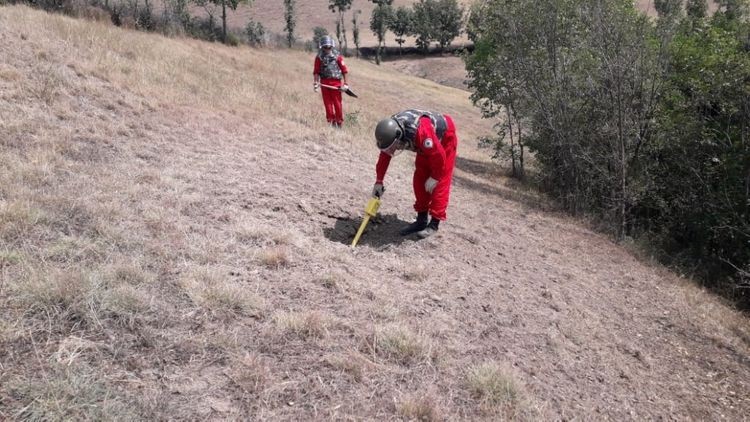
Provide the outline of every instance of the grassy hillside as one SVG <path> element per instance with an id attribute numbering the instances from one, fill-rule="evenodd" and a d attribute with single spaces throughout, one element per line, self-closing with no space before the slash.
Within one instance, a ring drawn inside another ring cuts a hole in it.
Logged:
<path id="1" fill-rule="evenodd" d="M 513 185 L 475 148 L 476 138 L 491 131 L 468 101 L 468 93 L 355 60 L 348 61 L 360 100 L 346 100 L 347 124 L 341 132 L 325 126 L 319 94 L 311 92 L 311 56 L 300 52 L 240 49 L 125 30 L 14 6 L 0 10 L 0 420 L 294 420 L 703 419 L 741 420 L 749 413 L 750 341 L 747 319 L 672 273 L 636 260 L 629 252 L 568 218 L 551 213 L 538 197 Z M 400 238 L 395 232 L 412 217 L 411 154 L 398 155 L 389 171 L 381 213 L 355 250 L 348 248 L 374 180 L 373 124 L 382 116 L 413 105 L 452 113 L 461 139 L 449 221 L 427 242 Z"/>

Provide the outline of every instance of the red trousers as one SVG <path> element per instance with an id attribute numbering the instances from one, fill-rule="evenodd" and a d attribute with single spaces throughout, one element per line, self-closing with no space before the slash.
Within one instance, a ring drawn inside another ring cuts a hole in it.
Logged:
<path id="1" fill-rule="evenodd" d="M 433 218 L 443 221 L 447 218 L 446 212 L 449 202 L 453 171 L 454 169 L 458 140 L 454 123 L 450 116 L 444 115 L 447 125 L 447 129 L 445 134 L 441 143 L 445 151 L 445 173 L 433 190 L 432 195 L 425 190 L 425 183 L 431 174 L 428 158 L 425 154 L 417 154 L 415 165 L 416 166 L 413 178 L 413 187 L 416 200 L 414 206 L 416 213 L 428 211 Z"/>
<path id="2" fill-rule="evenodd" d="M 337 89 L 333 89 L 321 87 L 321 91 L 327 119 L 328 123 L 342 125 L 344 120 L 342 102 L 342 93 Z M 321 84 L 339 87 L 341 84 L 341 80 L 331 79 L 322 79 Z"/>

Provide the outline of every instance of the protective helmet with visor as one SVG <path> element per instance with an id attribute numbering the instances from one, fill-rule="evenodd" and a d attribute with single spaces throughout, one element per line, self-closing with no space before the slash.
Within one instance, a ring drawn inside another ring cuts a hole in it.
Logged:
<path id="1" fill-rule="evenodd" d="M 331 37 L 327 35 L 321 38 L 319 44 L 319 48 L 323 49 L 324 48 L 328 47 L 332 48 L 335 46 L 332 37 Z"/>
<path id="2" fill-rule="evenodd" d="M 379 121 L 375 129 L 375 136 L 378 148 L 385 153 L 392 156 L 405 147 L 402 137 L 403 137 L 403 130 L 395 119 L 391 118 L 386 118 Z"/>

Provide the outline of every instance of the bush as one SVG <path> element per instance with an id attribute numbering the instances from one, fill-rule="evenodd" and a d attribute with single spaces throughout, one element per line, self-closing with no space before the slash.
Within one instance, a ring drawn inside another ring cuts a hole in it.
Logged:
<path id="1" fill-rule="evenodd" d="M 225 44 L 231 46 L 238 46 L 240 43 L 240 39 L 236 34 L 232 33 L 227 33 Z"/>
<path id="2" fill-rule="evenodd" d="M 261 23 L 250 20 L 247 25 L 246 24 L 245 33 L 247 36 L 249 44 L 257 47 L 265 45 L 265 29 Z"/>
<path id="3" fill-rule="evenodd" d="M 750 181 L 748 177 L 750 118 L 750 87 L 741 81 L 750 81 L 750 56 L 748 52 L 750 25 L 742 15 L 743 8 L 724 8 L 711 18 L 701 18 L 699 11 L 685 17 L 670 10 L 674 2 L 660 2 L 661 16 L 656 24 L 635 10 L 632 1 L 606 0 L 596 2 L 488 0 L 473 7 L 468 30 L 476 48 L 466 59 L 474 103 L 481 107 L 485 118 L 505 117 L 493 145 L 495 154 L 503 152 L 504 135 L 515 133 L 517 144 L 533 150 L 543 187 L 571 213 L 593 216 L 603 223 L 602 227 L 621 238 L 636 236 L 657 239 L 669 262 L 685 266 L 712 286 L 738 284 L 750 277 Z"/>

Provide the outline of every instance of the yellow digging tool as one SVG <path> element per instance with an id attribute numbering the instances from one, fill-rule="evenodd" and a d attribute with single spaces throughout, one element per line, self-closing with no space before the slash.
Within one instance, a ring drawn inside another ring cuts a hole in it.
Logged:
<path id="1" fill-rule="evenodd" d="M 350 247 L 354 248 L 365 229 L 371 217 L 375 217 L 379 208 L 381 201 L 378 197 L 372 197 L 368 202 L 365 208 L 365 215 L 363 220 Z"/>

